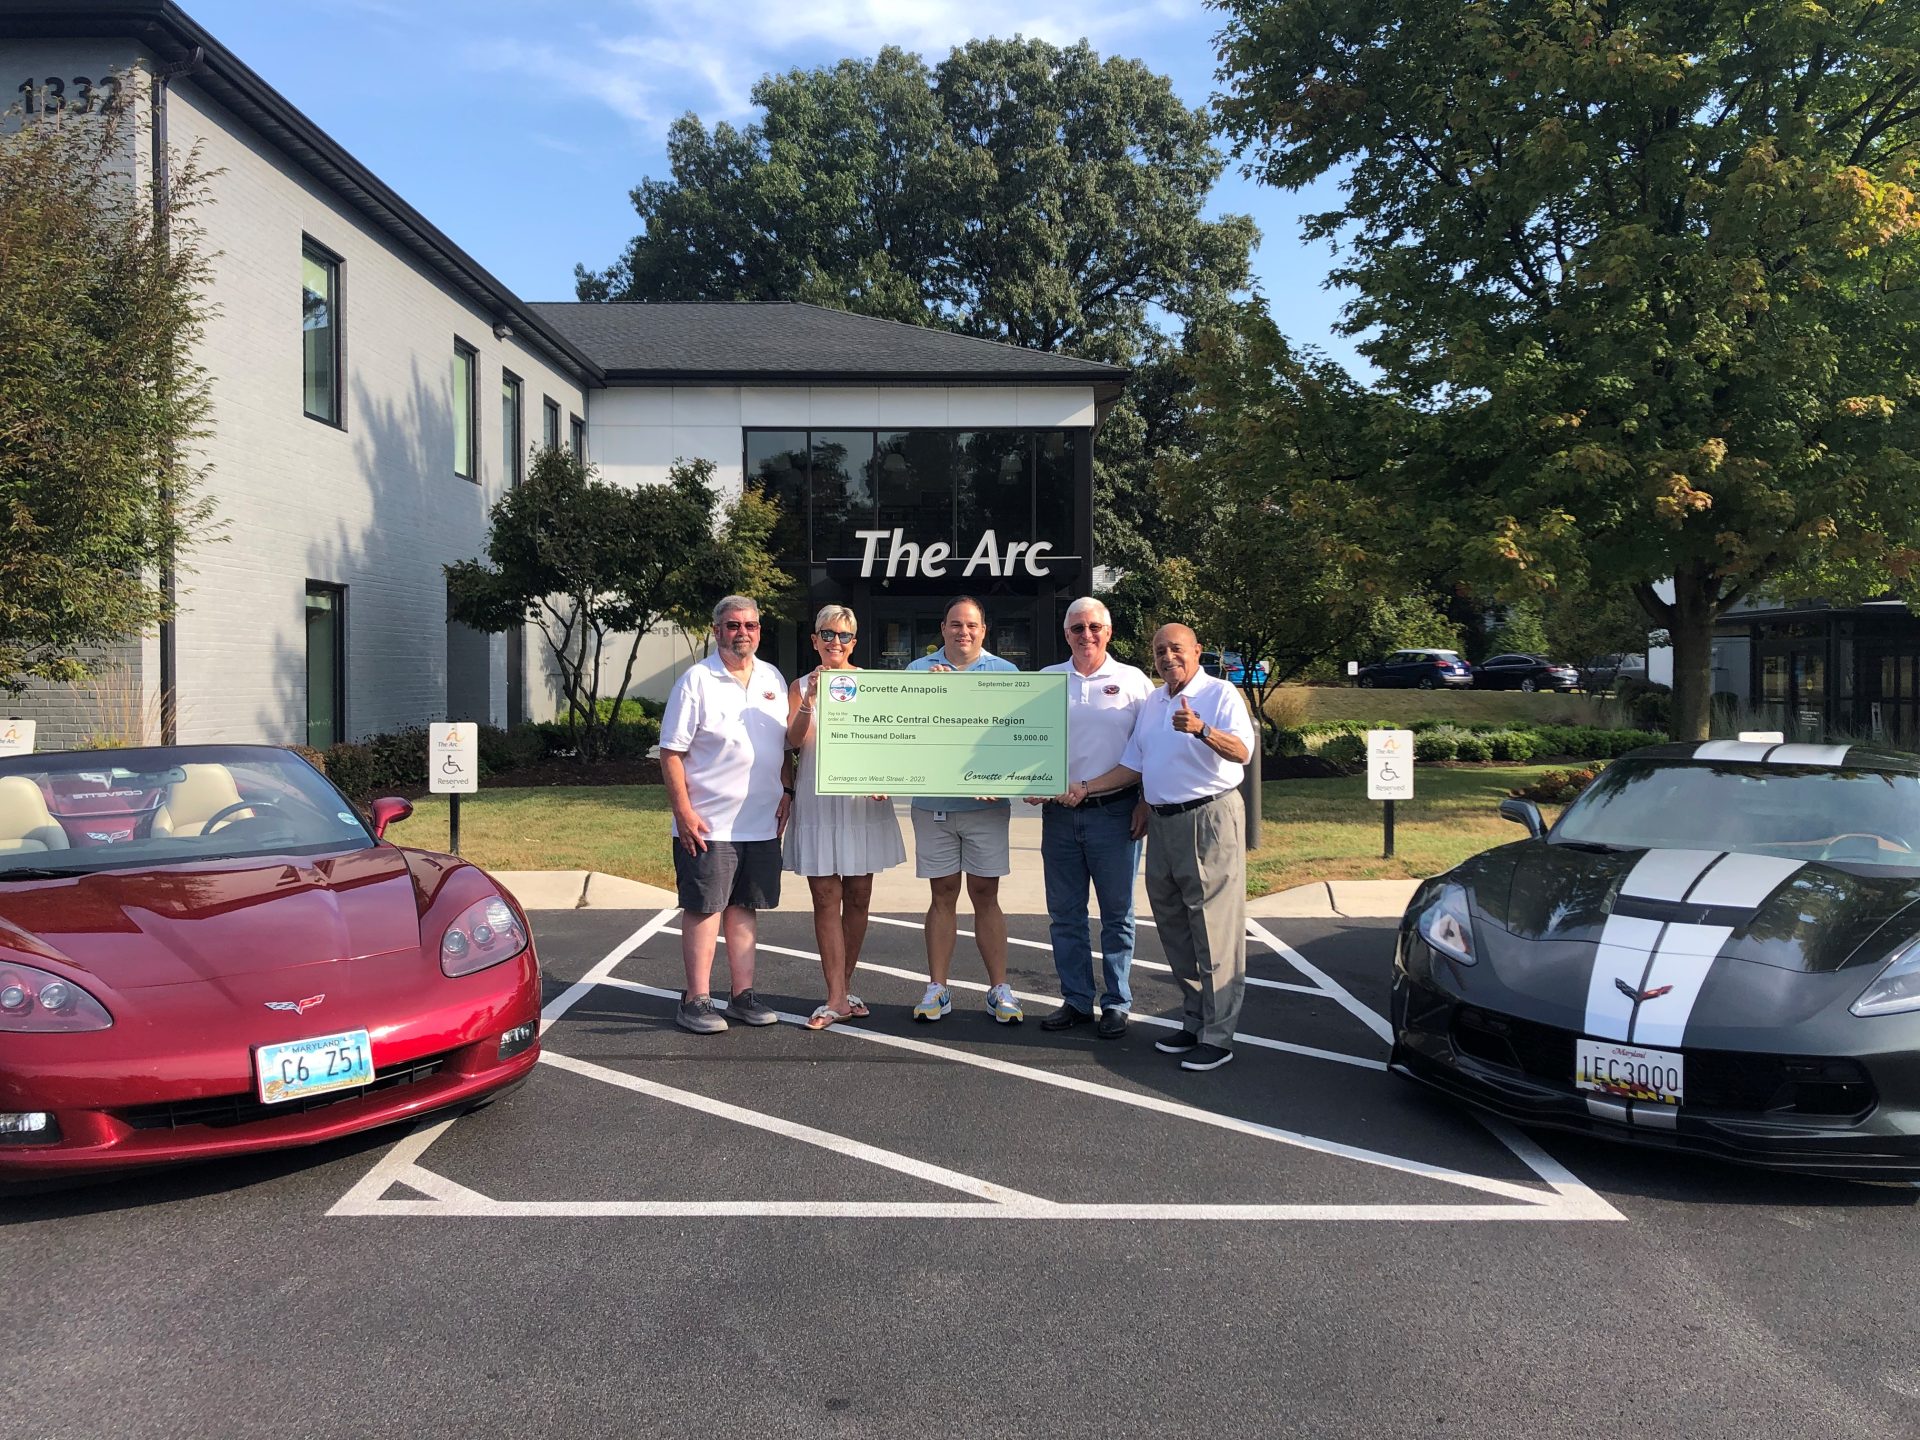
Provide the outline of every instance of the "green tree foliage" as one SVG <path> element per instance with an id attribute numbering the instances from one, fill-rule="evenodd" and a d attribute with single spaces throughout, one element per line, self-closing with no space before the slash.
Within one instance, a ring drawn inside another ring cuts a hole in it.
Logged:
<path id="1" fill-rule="evenodd" d="M 134 149 L 126 110 L 27 123 L 0 138 L 0 691 L 19 692 L 33 679 L 69 684 L 92 676 L 98 648 L 150 631 L 170 614 L 159 572 L 178 567 L 190 542 L 211 532 L 212 504 L 196 494 L 205 474 L 192 449 L 207 433 L 207 378 L 191 357 L 211 308 L 204 296 L 210 272 L 194 217 L 208 178 L 191 157 L 174 158 L 163 202 L 170 217 L 170 237 L 155 220 L 155 194 L 130 179 Z"/>
<path id="2" fill-rule="evenodd" d="M 1235 307 L 1228 323 L 1196 335 L 1187 366 L 1193 380 L 1194 452 L 1166 459 L 1160 472 L 1172 518 L 1182 528 L 1198 571 L 1191 591 L 1197 631 L 1208 648 L 1230 649 L 1265 665 L 1264 679 L 1249 662 L 1243 684 L 1260 715 L 1270 691 L 1349 649 L 1378 610 L 1391 578 L 1397 520 L 1371 478 L 1381 469 L 1376 402 L 1333 362 L 1295 354 L 1258 302 Z"/>
<path id="3" fill-rule="evenodd" d="M 1533 600 L 1521 600 L 1504 606 L 1485 637 L 1485 655 L 1519 653 L 1540 655 L 1548 652 L 1549 644 L 1543 622 L 1541 602 Z"/>
<path id="4" fill-rule="evenodd" d="M 770 545 L 780 520 L 780 509 L 761 487 L 749 483 L 740 495 L 725 508 L 717 532 L 687 554 L 679 572 L 679 596 L 666 608 L 665 617 L 682 631 L 692 652 L 708 654 L 712 633 L 712 606 L 722 595 L 737 594 L 753 597 L 766 615 L 780 614 L 793 593 L 793 580 L 781 566 Z M 677 461 L 669 472 L 670 483 L 682 485 L 711 512 L 715 502 L 714 461 L 702 459 Z"/>
<path id="5" fill-rule="evenodd" d="M 1307 235 L 1340 247 L 1335 279 L 1356 291 L 1346 322 L 1406 409 L 1405 497 L 1505 595 L 1544 591 L 1565 580 L 1631 583 L 1647 615 L 1673 635 L 1676 735 L 1706 736 L 1711 624 L 1731 603 L 1758 590 L 1814 583 L 1843 598 L 1905 580 L 1920 557 L 1920 468 L 1914 464 L 1920 215 L 1911 189 L 1920 155 L 1920 18 L 1906 0 L 1748 6 L 1709 0 L 1517 0 L 1459 5 L 1400 0 L 1224 0 L 1225 119 L 1269 183 L 1290 188 L 1340 174 L 1342 204 L 1307 221 Z M 1671 605 L 1652 590 L 1663 576 L 1676 582 Z"/>
<path id="6" fill-rule="evenodd" d="M 623 697 L 631 683 L 640 641 L 656 624 L 748 583 L 770 563 L 764 553 L 727 553 L 726 531 L 718 530 L 711 462 L 675 463 L 666 484 L 626 487 L 601 481 L 593 468 L 564 447 L 539 451 L 525 482 L 494 503 L 485 558 L 447 565 L 450 618 L 493 634 L 533 622 L 538 625 L 566 698 L 568 735 L 581 759 L 598 759 L 605 751 L 617 706 L 600 706 L 603 675 L 614 665 L 620 678 L 610 695 Z M 742 542 L 764 518 L 751 503 L 733 538 Z"/>

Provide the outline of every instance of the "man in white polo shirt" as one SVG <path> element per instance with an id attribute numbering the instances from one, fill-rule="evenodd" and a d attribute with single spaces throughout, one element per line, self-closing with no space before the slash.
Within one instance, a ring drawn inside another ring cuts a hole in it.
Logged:
<path id="1" fill-rule="evenodd" d="M 1102 974 L 1096 1035 L 1105 1040 L 1125 1037 L 1131 1005 L 1130 968 L 1135 939 L 1134 882 L 1139 866 L 1144 819 L 1135 820 L 1142 793 L 1136 782 L 1086 795 L 1074 807 L 1048 800 L 1043 811 L 1041 848 L 1052 952 L 1064 1002 L 1040 1021 L 1043 1030 L 1055 1031 L 1093 1022 L 1096 998 L 1088 907 L 1090 885 L 1100 909 Z M 1143 671 L 1108 655 L 1112 629 L 1108 607 L 1091 596 L 1070 605 L 1063 624 L 1072 658 L 1042 672 L 1068 675 L 1068 778 L 1090 780 L 1109 771 L 1124 755 L 1141 705 L 1155 688 Z"/>
<path id="2" fill-rule="evenodd" d="M 1156 1043 L 1156 1050 L 1180 1056 L 1183 1070 L 1212 1070 L 1229 1062 L 1243 994 L 1246 962 L 1244 808 L 1237 789 L 1257 736 L 1245 705 L 1234 686 L 1200 671 L 1198 637 L 1185 625 L 1163 625 L 1153 639 L 1154 664 L 1165 684 L 1144 702 L 1121 761 L 1104 774 L 1070 788 L 1067 804 L 1138 780 L 1147 806 L 1146 888 L 1163 947 L 1183 996 L 1183 1033 Z"/>
<path id="3" fill-rule="evenodd" d="M 782 779 L 787 721 L 787 688 L 780 671 L 756 658 L 761 625 L 755 600 L 730 594 L 713 611 L 716 653 L 682 674 L 670 693 L 661 726 L 660 760 L 673 815 L 675 873 L 682 918 L 682 952 L 687 984 L 675 1017 L 679 1027 L 701 1035 L 726 1031 L 729 1022 L 716 1013 L 709 986 L 717 938 L 725 927 L 731 986 L 728 1014 L 747 1025 L 774 1025 L 778 1016 L 753 994 L 757 909 L 778 905 L 781 867 L 779 840 L 791 804 Z"/>

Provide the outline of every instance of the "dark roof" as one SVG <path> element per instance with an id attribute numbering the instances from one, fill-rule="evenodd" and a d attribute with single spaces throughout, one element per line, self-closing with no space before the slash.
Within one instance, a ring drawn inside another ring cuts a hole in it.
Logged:
<path id="1" fill-rule="evenodd" d="M 551 302 L 531 305 L 540 317 L 594 359 L 610 382 L 720 381 L 778 383 L 816 382 L 1005 384 L 1121 386 L 1129 373 L 1120 367 L 797 302 L 664 302 L 631 304 Z"/>
<path id="2" fill-rule="evenodd" d="M 150 48 L 164 66 L 180 68 L 175 77 L 187 77 L 357 210 L 372 224 L 495 323 L 510 323 L 518 338 L 545 353 L 554 364 L 586 385 L 599 383 L 599 368 L 566 339 L 541 322 L 531 308 L 234 55 L 171 0 L 0 0 L 0 38 L 124 37 Z"/>

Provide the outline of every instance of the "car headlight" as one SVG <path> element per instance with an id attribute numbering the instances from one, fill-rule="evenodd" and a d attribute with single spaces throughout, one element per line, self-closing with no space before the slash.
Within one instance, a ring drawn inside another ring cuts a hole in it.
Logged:
<path id="1" fill-rule="evenodd" d="M 1471 965 L 1477 961 L 1466 889 L 1457 883 L 1446 883 L 1420 914 L 1416 923 L 1417 932 L 1428 945 L 1460 963 Z"/>
<path id="2" fill-rule="evenodd" d="M 1916 940 L 1894 955 L 1850 1007 L 1853 1014 L 1864 1017 L 1906 1012 L 1920 1009 L 1920 940 Z"/>
<path id="3" fill-rule="evenodd" d="M 111 1015 L 101 1003 L 79 985 L 34 967 L 0 960 L 0 1031 L 44 1033 L 65 1033 L 106 1029 L 113 1024 Z"/>
<path id="4" fill-rule="evenodd" d="M 443 972 L 450 977 L 464 976 L 517 957 L 527 949 L 529 941 L 525 930 L 503 898 L 496 895 L 472 905 L 462 912 L 446 930 L 440 944 L 440 962 Z"/>

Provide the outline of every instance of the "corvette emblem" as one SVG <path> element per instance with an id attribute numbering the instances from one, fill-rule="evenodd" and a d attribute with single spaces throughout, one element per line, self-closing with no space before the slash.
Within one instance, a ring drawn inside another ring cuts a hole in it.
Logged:
<path id="1" fill-rule="evenodd" d="M 325 998 L 324 993 L 295 1001 L 290 1000 L 263 1002 L 268 1009 L 298 1014 L 304 1014 L 307 1010 L 318 1006 Z"/>
<path id="2" fill-rule="evenodd" d="M 1645 1001 L 1660 997 L 1670 992 L 1674 988 L 1671 984 L 1645 990 L 1636 989 L 1625 980 L 1616 978 L 1615 983 L 1617 988 L 1630 999 L 1637 1001 Z"/>
<path id="3" fill-rule="evenodd" d="M 1115 684 L 1110 684 L 1104 687 L 1103 693 L 1109 696 L 1120 694 L 1120 687 Z"/>

